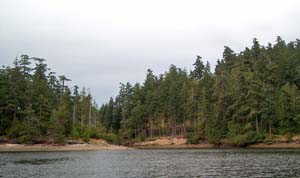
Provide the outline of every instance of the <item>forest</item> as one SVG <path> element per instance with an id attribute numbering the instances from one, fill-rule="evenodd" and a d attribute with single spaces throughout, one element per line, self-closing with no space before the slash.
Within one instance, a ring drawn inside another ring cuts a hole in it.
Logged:
<path id="1" fill-rule="evenodd" d="M 119 93 L 115 98 L 111 98 L 106 104 L 102 105 L 99 112 L 102 125 L 107 131 L 117 133 L 127 140 L 136 138 L 141 139 L 163 136 L 182 136 L 187 137 L 190 143 L 198 143 L 204 141 L 215 144 L 227 144 L 241 146 L 265 140 L 271 140 L 273 135 L 291 135 L 300 133 L 300 40 L 286 43 L 281 37 L 277 37 L 275 44 L 270 43 L 266 46 L 261 46 L 255 37 L 251 47 L 246 47 L 243 51 L 236 53 L 230 48 L 225 45 L 222 59 L 218 60 L 213 73 L 209 63 L 204 63 L 199 55 L 194 64 L 194 69 L 190 71 L 171 65 L 168 71 L 157 76 L 149 69 L 143 84 L 137 83 L 133 85 L 129 83 L 121 84 Z"/>
<path id="2" fill-rule="evenodd" d="M 209 63 L 198 55 L 191 71 L 173 65 L 163 74 L 155 75 L 151 68 L 147 70 L 146 78 L 143 83 L 121 83 L 118 95 L 110 100 L 99 108 L 87 89 L 76 86 L 70 88 L 66 83 L 70 80 L 63 75 L 58 76 L 48 68 L 45 59 L 22 55 L 14 61 L 13 66 L 3 67 L 0 71 L 0 136 L 8 137 L 18 143 L 61 142 L 68 138 L 77 139 L 81 138 L 86 141 L 91 137 L 102 138 L 115 143 L 124 144 L 134 141 L 140 141 L 150 138 L 165 136 L 180 136 L 187 137 L 189 143 L 198 143 L 202 141 L 215 144 L 227 144 L 241 146 L 265 140 L 271 139 L 273 135 L 291 135 L 300 134 L 300 39 L 287 43 L 280 37 L 276 38 L 276 43 L 265 46 L 260 45 L 258 40 L 254 37 L 252 45 L 237 53 L 225 45 L 222 58 L 218 60 L 213 73 Z"/>
<path id="3" fill-rule="evenodd" d="M 97 112 L 97 106 L 89 92 L 84 87 L 80 92 L 78 86 L 68 87 L 67 82 L 71 80 L 64 75 L 58 76 L 48 68 L 44 58 L 31 57 L 27 55 L 22 55 L 14 60 L 13 66 L 3 67 L 0 71 L 0 136 L 6 136 L 14 142 L 19 143 L 63 143 L 66 137 L 79 138 L 88 141 L 93 130 L 100 125 Z"/>

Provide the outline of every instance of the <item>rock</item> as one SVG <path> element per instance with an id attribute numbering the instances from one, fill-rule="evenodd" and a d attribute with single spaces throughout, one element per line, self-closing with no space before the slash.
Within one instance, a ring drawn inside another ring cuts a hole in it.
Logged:
<path id="1" fill-rule="evenodd" d="M 287 138 L 283 136 L 280 136 L 274 139 L 274 141 L 278 143 L 287 143 L 288 141 L 288 139 Z"/>
<path id="2" fill-rule="evenodd" d="M 299 143 L 300 141 L 300 137 L 298 136 L 293 136 L 292 139 L 293 142 L 295 142 Z"/>

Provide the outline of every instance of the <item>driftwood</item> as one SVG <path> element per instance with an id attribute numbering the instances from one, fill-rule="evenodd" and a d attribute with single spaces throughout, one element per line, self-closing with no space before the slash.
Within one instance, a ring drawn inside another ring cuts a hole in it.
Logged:
<path id="1" fill-rule="evenodd" d="M 84 142 L 80 140 L 67 140 L 66 143 L 69 144 L 84 144 Z"/>

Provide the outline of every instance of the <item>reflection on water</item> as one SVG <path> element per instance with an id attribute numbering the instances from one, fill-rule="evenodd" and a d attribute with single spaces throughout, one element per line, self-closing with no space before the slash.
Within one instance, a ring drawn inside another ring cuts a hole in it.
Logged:
<path id="1" fill-rule="evenodd" d="M 23 177 L 45 177 L 49 178 L 54 177 L 68 177 L 72 178 L 79 177 L 103 177 L 107 178 L 112 177 L 299 177 L 300 173 L 300 150 L 258 150 L 236 149 L 200 149 L 198 150 L 112 150 L 90 151 L 58 152 L 41 152 L 19 153 L 0 153 L 0 177 L 14 177 L 18 178 Z"/>
<path id="2" fill-rule="evenodd" d="M 55 164 L 55 162 L 70 160 L 73 160 L 70 158 L 55 158 L 53 159 L 26 159 L 24 160 L 12 161 L 16 164 L 30 164 L 34 165 L 47 164 Z"/>

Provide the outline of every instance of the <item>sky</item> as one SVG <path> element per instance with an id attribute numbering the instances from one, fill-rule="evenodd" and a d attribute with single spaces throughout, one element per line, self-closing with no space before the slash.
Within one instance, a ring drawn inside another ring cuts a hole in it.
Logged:
<path id="1" fill-rule="evenodd" d="M 143 83 L 148 67 L 156 74 L 164 73 L 171 64 L 191 70 L 197 55 L 201 55 L 204 61 L 209 61 L 213 69 L 217 60 L 222 58 L 224 46 L 228 46 L 236 52 L 243 50 L 247 46 L 251 46 L 253 37 L 257 37 L 261 45 L 265 45 L 269 42 L 273 43 L 278 35 L 288 42 L 300 37 L 300 1 L 296 0 L 205 0 L 105 0 L 80 0 L 0 0 L 0 65 L 11 65 L 14 58 L 22 54 L 38 57 L 45 58 L 49 67 L 59 75 L 64 75 L 73 80 L 68 84 L 89 88 L 96 101 L 100 105 L 108 101 L 110 96 L 115 97 L 119 90 L 120 82 L 124 83 L 128 81 L 132 83 L 138 82 Z"/>

